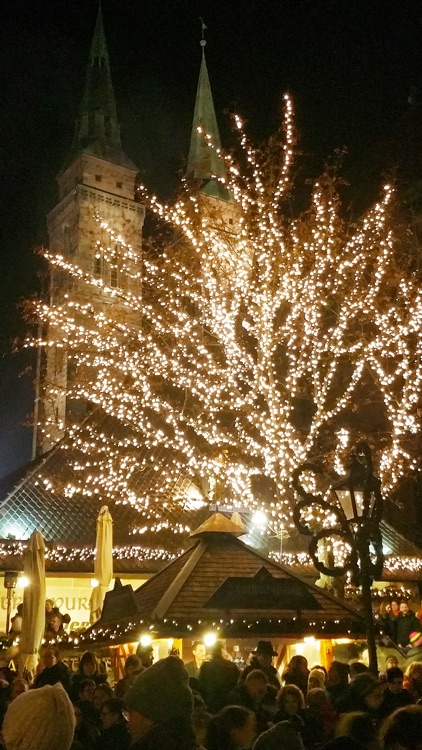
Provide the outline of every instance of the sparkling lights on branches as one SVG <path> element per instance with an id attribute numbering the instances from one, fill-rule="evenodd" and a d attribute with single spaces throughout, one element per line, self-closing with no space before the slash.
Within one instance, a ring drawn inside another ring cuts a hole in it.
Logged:
<path id="1" fill-rule="evenodd" d="M 384 491 L 393 489 L 404 472 L 415 467 L 422 370 L 421 345 L 422 306 L 420 289 L 411 274 L 402 269 L 391 220 L 393 189 L 386 185 L 380 200 L 352 230 L 343 223 L 335 175 L 326 172 L 313 186 L 309 209 L 292 219 L 288 205 L 295 142 L 291 99 L 286 95 L 282 131 L 260 151 L 251 146 L 237 117 L 241 157 L 220 154 L 226 165 L 227 179 L 216 178 L 229 192 L 231 201 L 223 202 L 192 190 L 186 183 L 175 205 L 165 205 L 142 189 L 147 208 L 172 230 L 166 245 L 156 252 L 153 238 L 141 257 L 98 216 L 98 235 L 91 259 L 45 254 L 53 270 L 67 276 L 67 286 L 61 286 L 53 305 L 39 303 L 35 312 L 47 331 L 45 338 L 27 343 L 63 351 L 73 374 L 67 385 L 68 397 L 88 400 L 124 430 L 101 429 L 93 419 L 81 431 L 72 426 L 72 440 L 81 455 L 75 480 L 67 484 L 64 491 L 131 505 L 139 512 L 138 534 L 167 528 L 178 535 L 190 530 L 189 511 L 226 501 L 249 511 L 265 510 L 274 530 L 292 526 L 290 476 L 301 462 L 322 457 L 334 449 L 335 465 L 339 473 L 354 438 L 375 432 Z M 115 273 L 113 286 L 95 274 L 95 255 Z M 61 398 L 63 385 L 49 382 L 49 398 Z M 139 477 L 148 472 L 148 486 L 137 491 Z"/>

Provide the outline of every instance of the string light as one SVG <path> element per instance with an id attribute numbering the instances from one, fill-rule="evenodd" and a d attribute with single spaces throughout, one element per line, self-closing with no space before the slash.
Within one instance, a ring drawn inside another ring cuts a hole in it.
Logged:
<path id="1" fill-rule="evenodd" d="M 237 164 L 233 156 L 220 154 L 226 163 L 227 178 L 213 177 L 225 185 L 232 199 L 225 209 L 210 198 L 211 209 L 204 213 L 204 197 L 186 189 L 175 205 L 165 205 L 142 188 L 142 195 L 153 215 L 173 229 L 173 240 L 159 252 L 145 248 L 143 258 L 100 217 L 92 254 L 119 272 L 117 287 L 94 275 L 88 259 L 44 253 L 53 270 L 67 275 L 71 291 L 62 288 L 52 304 L 36 303 L 36 316 L 47 328 L 46 338 L 28 339 L 27 344 L 63 352 L 75 375 L 64 385 L 60 380 L 48 382 L 47 395 L 51 401 L 66 396 L 89 401 L 120 426 L 115 431 L 89 420 L 83 427 L 67 425 L 70 446 L 79 452 L 72 478 L 61 488 L 66 497 L 76 494 L 116 504 L 128 504 L 140 514 L 130 533 L 137 538 L 151 532 L 172 534 L 176 544 L 191 531 L 190 511 L 223 500 L 269 516 L 272 533 L 293 528 L 291 474 L 298 465 L 335 449 L 335 467 L 341 472 L 348 446 L 363 430 L 354 417 L 367 409 L 365 400 L 373 401 L 382 412 L 384 428 L 378 432 L 379 470 L 386 493 L 394 489 L 405 472 L 415 468 L 422 371 L 422 292 L 415 279 L 401 268 L 391 224 L 392 187 L 386 185 L 381 200 L 367 212 L 355 230 L 344 226 L 334 178 L 328 173 L 314 183 L 310 208 L 293 221 L 282 209 L 291 182 L 295 143 L 292 99 L 286 94 L 282 136 L 272 139 L 267 149 L 255 150 L 248 141 L 240 118 L 235 118 L 243 156 Z M 58 424 L 48 420 L 41 425 L 45 436 L 54 439 Z M 39 470 L 39 481 L 54 492 L 55 479 Z M 225 220 L 234 206 L 235 226 L 228 233 Z M 143 476 L 149 477 L 139 493 L 136 486 Z"/>

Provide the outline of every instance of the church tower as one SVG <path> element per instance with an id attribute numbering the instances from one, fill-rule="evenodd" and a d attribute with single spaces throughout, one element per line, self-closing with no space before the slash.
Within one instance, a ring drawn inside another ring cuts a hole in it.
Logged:
<path id="1" fill-rule="evenodd" d="M 144 207 L 135 200 L 135 178 L 138 170 L 123 152 L 102 17 L 99 7 L 87 68 L 85 89 L 76 123 L 71 151 L 57 178 L 59 201 L 48 216 L 49 250 L 69 258 L 82 269 L 92 273 L 109 287 L 119 287 L 119 270 L 118 247 L 115 248 L 116 256 L 113 263 L 100 256 L 97 243 L 100 238 L 110 244 L 110 237 L 101 238 L 101 229 L 96 217 L 107 224 L 140 254 L 141 250 Z M 42 398 L 41 433 L 38 437 L 38 446 L 43 453 L 62 437 L 64 425 L 71 409 L 80 411 L 79 418 L 83 416 L 85 405 L 70 402 L 67 395 L 71 366 L 65 350 L 53 346 L 47 348 Z M 87 296 L 87 287 L 68 277 L 62 272 L 52 270 L 50 282 L 50 304 L 59 304 L 65 293 L 79 301 Z M 110 300 L 101 302 L 101 288 L 88 292 L 97 304 L 110 304 Z"/>
<path id="2" fill-rule="evenodd" d="M 225 161 L 216 151 L 222 147 L 205 56 L 206 42 L 203 35 L 200 44 L 202 49 L 200 71 L 197 89 L 187 168 L 187 175 L 199 188 L 201 209 L 201 213 L 210 227 L 218 232 L 224 239 L 223 245 L 226 249 L 226 256 L 215 258 L 225 277 L 237 272 L 239 262 L 243 262 L 238 253 L 238 239 L 240 232 L 240 211 L 226 186 L 221 180 L 226 180 L 227 176 Z M 210 136 L 213 146 L 209 145 L 205 136 Z M 202 28 L 204 34 L 204 24 Z"/>

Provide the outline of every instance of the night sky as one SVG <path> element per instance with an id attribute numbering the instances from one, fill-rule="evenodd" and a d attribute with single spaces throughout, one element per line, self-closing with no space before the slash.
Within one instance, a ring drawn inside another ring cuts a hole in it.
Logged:
<path id="1" fill-rule="evenodd" d="M 207 25 L 207 61 L 223 143 L 231 145 L 230 113 L 236 111 L 247 121 L 251 139 L 260 142 L 276 129 L 280 115 L 282 93 L 287 90 L 293 95 L 301 141 L 301 175 L 314 177 L 336 148 L 348 147 L 343 170 L 351 185 L 345 192 L 346 204 L 356 216 L 377 197 L 383 171 L 394 159 L 394 145 L 412 108 L 409 99 L 422 101 L 422 4 L 417 0 L 158 0 L 103 0 L 102 8 L 125 153 L 138 165 L 143 180 L 162 197 L 171 197 L 187 155 L 200 59 L 200 15 Z M 2 0 L 0 11 L 0 182 L 2 214 L 0 249 L 0 476 L 29 460 L 31 432 L 22 426 L 32 407 L 31 376 L 18 374 L 32 363 L 28 354 L 12 355 L 12 341 L 25 333 L 18 302 L 39 290 L 43 266 L 33 249 L 47 241 L 45 216 L 56 202 L 55 177 L 70 147 L 75 117 L 83 91 L 86 64 L 97 11 L 97 0 Z"/>

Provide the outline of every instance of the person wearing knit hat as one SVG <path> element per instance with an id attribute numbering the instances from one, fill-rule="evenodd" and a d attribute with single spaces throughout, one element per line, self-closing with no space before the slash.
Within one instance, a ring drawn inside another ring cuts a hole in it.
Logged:
<path id="1" fill-rule="evenodd" d="M 69 750 L 73 739 L 75 724 L 74 709 L 67 694 L 61 685 L 57 684 L 53 686 L 47 686 L 24 693 L 17 697 L 8 707 L 3 724 L 3 739 L 6 750 Z"/>
<path id="2" fill-rule="evenodd" d="M 411 631 L 409 638 L 409 643 L 410 647 L 407 651 L 406 656 L 408 664 L 414 661 L 422 661 L 422 632 L 418 631 Z"/>
<path id="3" fill-rule="evenodd" d="M 370 672 L 366 672 L 357 675 L 350 685 L 350 701 L 349 710 L 371 712 L 376 711 L 382 703 L 385 685 Z"/>
<path id="4" fill-rule="evenodd" d="M 124 696 L 129 715 L 129 729 L 134 743 L 131 750 L 169 750 L 193 750 L 196 744 L 192 725 L 193 695 L 189 685 L 189 675 L 181 659 L 175 656 L 168 656 L 167 658 L 159 660 L 139 675 Z"/>
<path id="5" fill-rule="evenodd" d="M 308 678 L 308 685 L 307 687 L 308 691 L 315 688 L 319 688 L 325 690 L 326 684 L 326 677 L 325 672 L 321 669 L 317 668 L 313 668 L 310 672 Z"/>

